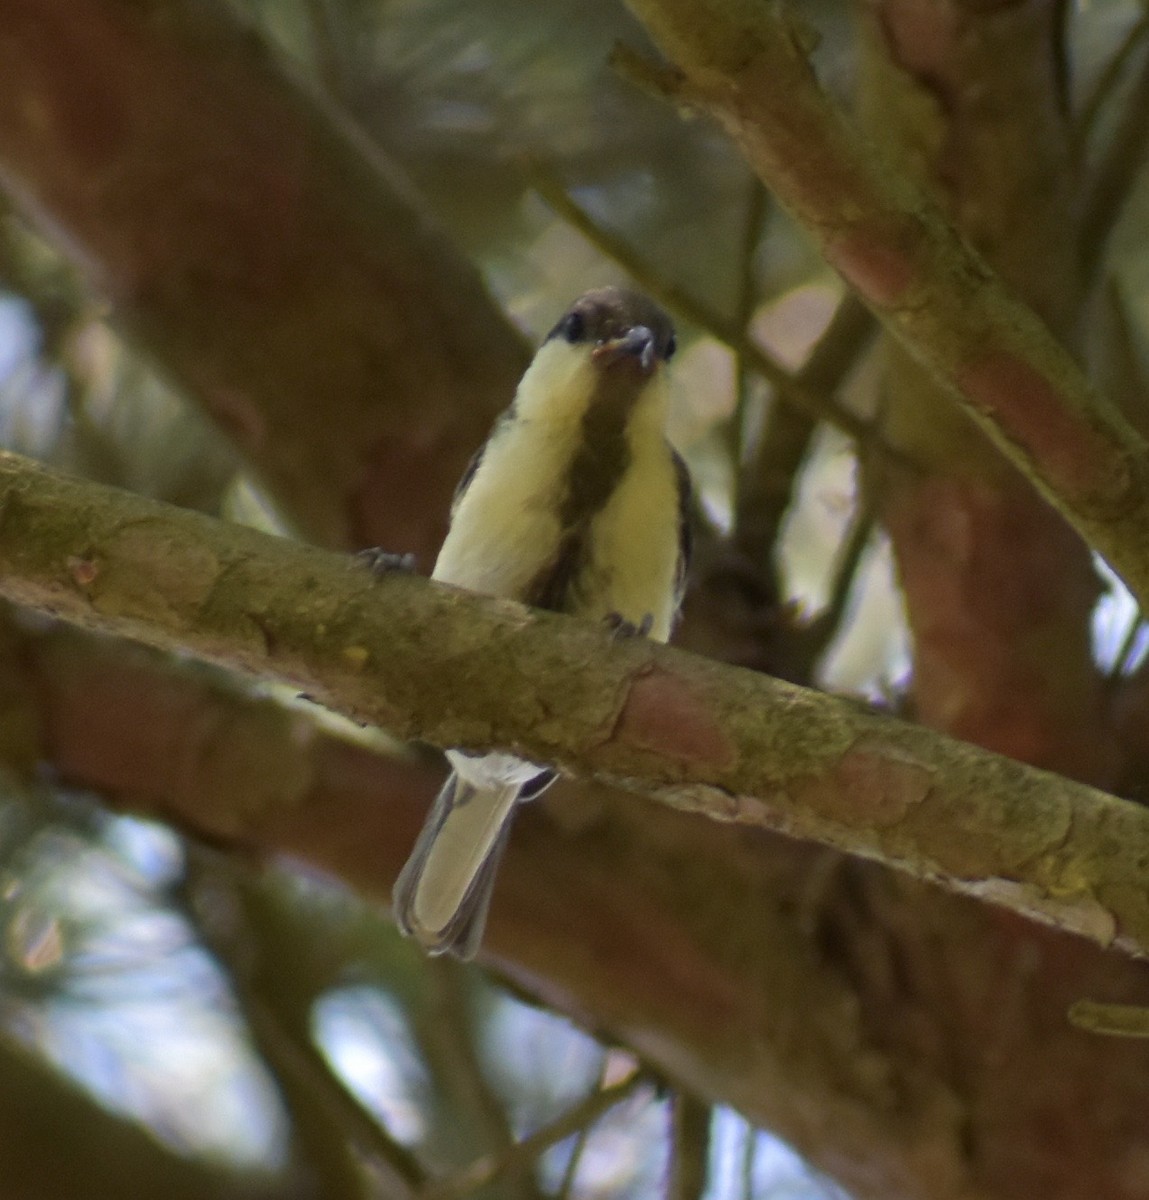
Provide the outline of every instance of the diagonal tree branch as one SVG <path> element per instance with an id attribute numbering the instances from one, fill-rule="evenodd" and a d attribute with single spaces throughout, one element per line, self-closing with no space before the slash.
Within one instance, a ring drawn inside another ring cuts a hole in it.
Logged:
<path id="1" fill-rule="evenodd" d="M 353 718 L 441 745 L 505 749 L 717 819 L 820 841 L 1108 944 L 1149 955 L 1149 900 L 1142 883 L 1149 852 L 1149 815 L 1139 806 L 836 699 L 644 641 L 615 646 L 606 632 L 574 620 L 404 577 L 377 582 L 353 561 L 62 475 L 10 454 L 0 458 L 0 595 L 78 624 L 177 650 L 247 673 L 287 682 Z"/>
<path id="2" fill-rule="evenodd" d="M 592 1092 L 582 1101 L 562 1115 L 498 1155 L 478 1160 L 455 1175 L 428 1187 L 422 1194 L 422 1200 L 461 1200 L 509 1173 L 530 1168 L 545 1151 L 592 1123 L 605 1113 L 649 1083 L 642 1073 L 637 1071 L 624 1080 Z"/>
<path id="3" fill-rule="evenodd" d="M 1149 591 L 1149 465 L 1142 442 L 1113 405 L 1101 398 L 1041 320 L 1012 294 L 927 197 L 858 136 L 823 94 L 808 62 L 802 36 L 776 6 L 747 0 L 628 0 L 674 67 L 647 73 L 670 96 L 711 113 L 737 141 L 750 164 L 785 207 L 814 235 L 825 256 L 886 324 L 951 392 L 1001 449 L 1109 562 L 1144 603 Z"/>
<path id="4" fill-rule="evenodd" d="M 1149 999 L 1146 965 L 899 875 L 797 840 L 714 821 L 610 790 L 564 783 L 518 817 L 489 923 L 485 960 L 535 997 L 640 1052 L 660 1073 L 783 1134 L 860 1197 L 954 1198 L 952 1161 L 970 1186 L 963 1197 L 1046 1195 L 1029 1166 L 1013 1188 L 976 1189 L 985 1159 L 968 1160 L 968 1108 L 983 1110 L 977 1144 L 1021 1137 L 1047 1128 L 1049 1091 L 1091 1098 L 1103 1079 L 1111 1102 L 1074 1107 L 1075 1129 L 1107 1149 L 1070 1176 L 1058 1149 L 1053 1163 L 1069 1197 L 1107 1195 L 1094 1164 L 1107 1162 L 1106 1178 L 1120 1179 L 1124 1153 L 1143 1133 L 1136 1115 L 1149 1073 L 1149 1059 L 1124 1042 L 1083 1043 L 1065 1015 L 1083 996 L 1145 1004 Z M 323 732 L 308 715 L 247 694 L 232 677 L 118 641 L 36 623 L 28 632 L 0 637 L 1 676 L 19 687 L 0 698 L 5 761 L 45 763 L 71 785 L 94 790 L 114 808 L 167 820 L 241 856 L 283 854 L 343 879 L 367 899 L 385 899 L 441 778 L 438 772 Z M 1038 1028 L 965 1085 L 962 1106 L 953 1106 L 952 1059 L 980 1055 L 1001 1036 L 979 1020 L 954 1030 L 955 982 L 976 997 L 987 986 L 993 1012 L 1009 1007 L 1020 973 Z M 907 923 L 926 932 L 930 970 L 906 993 L 888 991 L 910 962 L 923 966 Z M 941 1053 L 922 1055 L 920 997 L 941 1010 Z M 349 939 L 378 937 L 367 914 Z M 294 937 L 312 937 L 307 919 Z"/>
<path id="5" fill-rule="evenodd" d="M 353 1200 L 384 1195 L 390 1200 L 410 1200 L 424 1181 L 424 1173 L 412 1152 L 392 1138 L 382 1123 L 367 1112 L 315 1043 L 310 1026 L 315 998 L 314 946 L 284 933 L 277 906 L 269 904 L 248 870 L 234 858 L 192 843 L 186 846 L 186 872 L 178 887 L 179 898 L 199 937 L 226 974 L 239 1003 L 252 1043 L 273 1075 L 288 1110 L 307 1166 L 320 1177 L 323 1192 Z"/>
<path id="6" fill-rule="evenodd" d="M 345 547 L 383 543 L 429 557 L 437 546 L 455 482 L 494 415 L 508 403 L 527 360 L 526 347 L 485 291 L 478 273 L 428 216 L 405 178 L 339 112 L 287 73 L 232 8 L 218 0 L 81 0 L 62 7 L 29 0 L 0 1 L 0 186 L 77 261 L 121 328 L 227 431 L 301 531 L 318 541 Z"/>

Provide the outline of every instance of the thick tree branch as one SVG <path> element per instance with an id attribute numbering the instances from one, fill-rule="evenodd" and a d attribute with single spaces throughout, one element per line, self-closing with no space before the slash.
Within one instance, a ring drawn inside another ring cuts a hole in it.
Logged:
<path id="1" fill-rule="evenodd" d="M 1105 1178 L 1117 1178 L 1143 1133 L 1138 1116 L 1149 1056 L 1073 1032 L 1063 1017 L 1082 995 L 1149 1003 L 1145 966 L 1070 937 L 800 842 L 711 821 L 601 789 L 562 785 L 520 815 L 500 879 L 487 938 L 487 961 L 512 971 L 519 986 L 642 1052 L 660 1071 L 784 1134 L 860 1196 L 926 1199 L 978 1196 L 1094 1200 L 1107 1193 L 1091 1160 L 1070 1170 L 1060 1142 L 1035 1162 L 1031 1145 L 1048 1126 L 1051 1087 L 1074 1108 L 1074 1129 L 1104 1145 Z M 438 773 L 324 735 L 307 717 L 248 696 L 195 665 L 59 628 L 2 640 L 3 678 L 25 684 L 7 695 L 0 718 L 6 760 L 33 739 L 58 776 L 117 807 L 174 822 L 236 852 L 282 853 L 339 876 L 366 897 L 385 898 L 439 781 Z M 1025 1012 L 1039 1012 L 1033 1036 L 1010 1034 L 1008 1059 L 990 1055 L 953 1104 L 952 1055 L 977 1059 L 1002 1038 L 1001 1026 L 977 1020 L 985 975 L 993 980 L 985 1000 L 995 1015 L 1026 995 Z M 971 1182 L 1003 1168 L 1000 1154 L 968 1160 L 969 1137 L 980 1147 L 1010 1136 L 1020 1168 L 1012 1186 L 979 1189 Z M 921 978 L 922 953 L 887 905 L 859 908 L 859 876 L 869 897 L 892 893 L 925 932 L 934 969 Z M 940 1006 L 947 1035 L 934 1054 L 923 1053 L 920 1003 Z M 367 916 L 329 945 L 332 965 L 345 961 L 360 936 L 376 944 Z M 870 990 L 852 960 L 880 982 L 880 1004 L 865 1004 Z M 1111 1100 L 1090 1106 L 1101 1079 Z M 948 955 L 961 953 L 956 976 L 946 968 Z M 969 1012 L 974 1023 L 952 1028 L 959 1012 Z M 1055 1193 L 1042 1185 L 1053 1173 L 1062 1185 Z M 306 920 L 292 940 L 314 936 Z M 960 1175 L 939 1164 L 964 1162 Z M 918 976 L 906 990 L 908 963 Z"/>
<path id="2" fill-rule="evenodd" d="M 405 737 L 443 745 L 505 749 L 711 817 L 824 842 L 1108 944 L 1149 955 L 1149 900 L 1142 883 L 1149 854 L 1149 814 L 1137 806 L 839 700 L 640 640 L 623 645 L 581 622 L 399 576 L 378 582 L 351 560 L 71 478 L 8 454 L 0 457 L 0 595 L 78 624 L 177 650 L 244 672 L 293 684 L 337 711 Z"/>
<path id="3" fill-rule="evenodd" d="M 431 222 L 404 179 L 332 108 L 288 76 L 228 6 L 215 0 L 80 0 L 62 7 L 29 0 L 0 0 L 0 185 L 78 261 L 122 328 L 226 429 L 305 534 L 333 546 L 385 543 L 429 557 L 437 546 L 453 486 L 494 415 L 508 403 L 526 360 L 526 348 L 485 292 L 476 271 Z"/>
<path id="4" fill-rule="evenodd" d="M 748 161 L 785 207 L 815 236 L 825 256 L 1021 470 L 1113 566 L 1144 603 L 1149 595 L 1149 465 L 1141 440 L 1113 407 L 1093 390 L 1071 358 L 1033 311 L 1024 306 L 952 228 L 935 204 L 859 137 L 824 96 L 807 60 L 801 37 L 775 6 L 748 0 L 629 0 L 675 68 L 658 76 L 666 93 L 712 113 L 739 143 Z"/>
<path id="5" fill-rule="evenodd" d="M 1089 548 L 986 439 L 919 362 L 894 343 L 884 354 L 882 425 L 884 436 L 924 465 L 916 476 L 868 463 L 867 489 L 891 541 L 914 647 L 912 709 L 918 721 L 984 747 L 1111 790 L 1122 766 L 1088 635 L 1099 583 Z M 1073 238 L 1080 207 L 1070 161 L 1060 76 L 1062 0 L 986 6 L 943 0 L 923 22 L 904 0 L 874 0 L 859 23 L 864 85 L 858 108 L 881 153 L 933 194 L 963 233 L 1059 335 L 1072 337 L 1080 319 L 1082 295 Z"/>

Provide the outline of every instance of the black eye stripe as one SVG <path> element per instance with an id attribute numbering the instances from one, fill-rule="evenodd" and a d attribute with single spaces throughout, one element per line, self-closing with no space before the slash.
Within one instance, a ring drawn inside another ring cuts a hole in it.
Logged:
<path id="1" fill-rule="evenodd" d="M 677 341 L 675 333 L 671 332 L 666 340 L 663 355 L 664 360 L 669 361 L 675 353 L 677 348 Z"/>

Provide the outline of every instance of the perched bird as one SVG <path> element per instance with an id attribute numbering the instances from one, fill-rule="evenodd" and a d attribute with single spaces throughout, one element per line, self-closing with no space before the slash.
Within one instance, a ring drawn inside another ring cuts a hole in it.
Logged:
<path id="1" fill-rule="evenodd" d="M 642 294 L 605 287 L 578 298 L 546 338 L 520 382 L 515 398 L 471 463 L 457 489 L 449 529 L 431 578 L 545 609 L 609 623 L 615 630 L 667 640 L 680 603 L 689 553 L 689 479 L 684 463 L 665 438 L 667 399 L 664 365 L 675 351 L 675 336 L 669 318 Z M 453 768 L 394 887 L 394 909 L 400 928 L 434 954 L 447 952 L 469 959 L 478 950 L 498 864 L 516 803 L 537 797 L 555 778 L 552 770 L 504 753 L 476 755 L 453 749 L 447 755 Z"/>

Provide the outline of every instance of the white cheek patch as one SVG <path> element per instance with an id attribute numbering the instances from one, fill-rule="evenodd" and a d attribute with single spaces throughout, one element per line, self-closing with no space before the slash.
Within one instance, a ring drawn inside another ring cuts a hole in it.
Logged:
<path id="1" fill-rule="evenodd" d="M 431 577 L 480 592 L 518 599 L 551 560 L 561 536 L 558 514 L 571 461 L 580 443 L 582 421 L 598 378 L 587 349 L 553 339 L 539 350 L 515 397 L 515 416 L 493 436 L 468 488 L 457 505 L 446 541 L 441 550 Z"/>
<path id="2" fill-rule="evenodd" d="M 590 346 L 570 344 L 558 336 L 541 346 L 519 385 L 515 399 L 515 410 L 519 417 L 564 426 L 578 426 L 597 387 L 600 373 L 593 363 Z"/>

